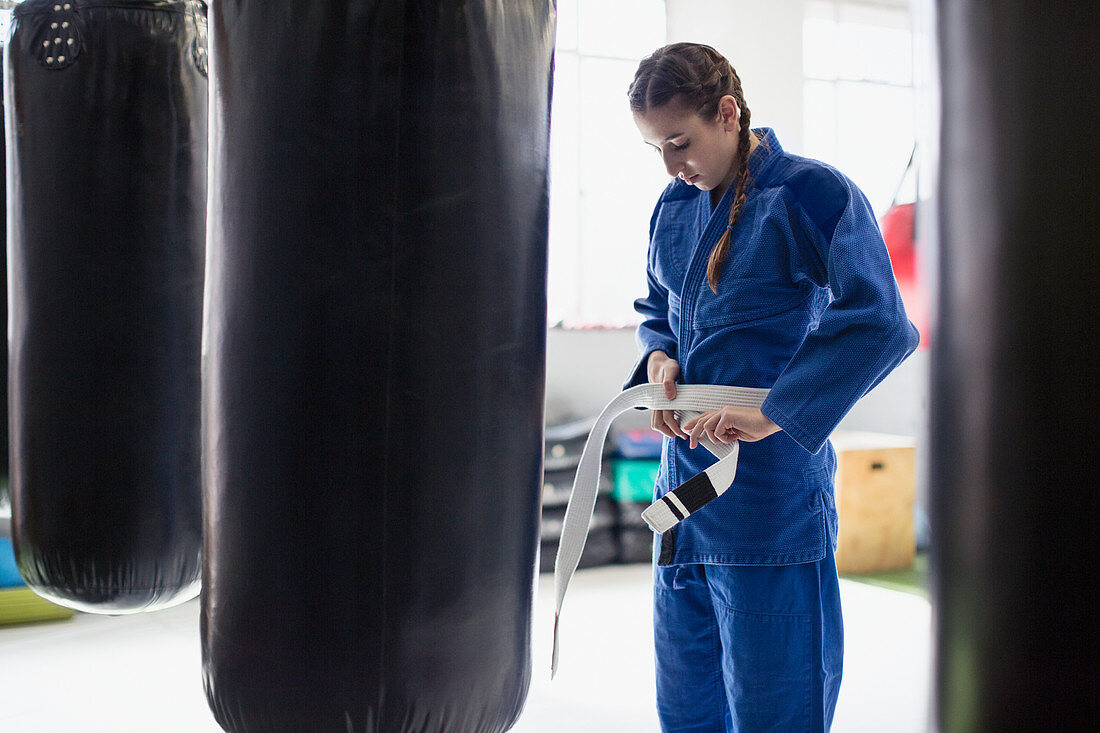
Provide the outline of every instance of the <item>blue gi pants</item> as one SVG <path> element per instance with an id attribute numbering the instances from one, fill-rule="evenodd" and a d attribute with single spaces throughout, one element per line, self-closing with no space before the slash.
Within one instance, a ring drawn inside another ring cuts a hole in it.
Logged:
<path id="1" fill-rule="evenodd" d="M 843 628 L 838 581 L 832 549 L 817 563 L 780 566 L 680 565 L 655 567 L 654 608 L 657 704 L 662 730 L 666 733 L 824 733 L 830 730 L 842 676 Z"/>

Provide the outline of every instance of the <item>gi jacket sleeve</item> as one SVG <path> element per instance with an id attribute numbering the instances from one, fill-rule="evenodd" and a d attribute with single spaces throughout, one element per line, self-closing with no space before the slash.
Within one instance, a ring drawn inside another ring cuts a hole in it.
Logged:
<path id="1" fill-rule="evenodd" d="M 627 389 L 648 382 L 647 364 L 650 354 L 659 349 L 674 359 L 678 359 L 677 340 L 669 323 L 669 291 L 658 279 L 655 274 L 656 248 L 653 236 L 658 214 L 665 197 L 664 193 L 659 200 L 652 214 L 649 229 L 649 241 L 646 272 L 648 293 L 646 297 L 635 300 L 634 308 L 644 318 L 636 330 L 636 338 L 641 355 L 623 389 Z"/>
<path id="2" fill-rule="evenodd" d="M 868 200 L 852 182 L 832 169 L 822 169 L 812 176 L 812 184 L 794 188 L 810 258 L 822 269 L 811 278 L 830 289 L 831 301 L 821 315 L 820 320 L 779 375 L 761 410 L 810 453 L 817 453 L 851 407 L 915 349 L 920 336 L 906 316 L 884 242 Z"/>

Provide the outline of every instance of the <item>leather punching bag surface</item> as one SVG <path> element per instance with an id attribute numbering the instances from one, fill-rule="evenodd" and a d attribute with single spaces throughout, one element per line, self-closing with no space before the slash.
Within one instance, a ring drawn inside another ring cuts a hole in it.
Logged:
<path id="1" fill-rule="evenodd" d="M 1095 589 L 1100 441 L 1095 423 L 1100 412 L 1098 325 L 1100 318 L 1100 86 L 1100 17 L 1093 3 L 1029 3 L 1021 0 L 944 0 L 938 7 L 943 96 L 940 185 L 940 321 L 932 353 L 931 507 L 933 524 L 932 585 L 937 636 L 936 729 L 945 733 L 1100 731 L 1098 599 Z"/>
<path id="2" fill-rule="evenodd" d="M 121 613 L 160 608 L 194 597 L 199 590 L 201 546 L 200 345 L 204 242 L 206 149 L 205 8 L 201 3 L 110 0 L 27 0 L 16 7 L 5 62 L 9 201 L 10 343 L 13 533 L 20 572 L 31 587 L 53 601 L 85 611 Z"/>
<path id="3" fill-rule="evenodd" d="M 204 581 L 202 620 L 204 683 L 217 721 L 229 731 L 386 731 L 475 733 L 506 730 L 517 719 L 530 679 L 530 629 L 538 530 L 544 388 L 549 84 L 554 32 L 552 1 L 223 0 L 211 6 L 211 205 L 204 339 Z"/>
<path id="4" fill-rule="evenodd" d="M 7 338 L 3 342 L 4 348 L 0 360 L 0 421 L 0 476 L 8 476 L 9 470 L 8 389 Z M 4 155 L 0 155 L 0 203 L 0 232 L 4 232 L 5 249 L 3 273 L 0 273 L 0 322 L 6 330 L 7 320 L 7 283 L 6 260 L 6 218 L 7 214 L 6 199 L 6 149 Z M 5 503 L 8 491 L 0 491 L 0 504 Z M 5 39 L 0 38 L 0 57 L 2 59 Z M 0 119 L 3 115 L 3 100 L 0 98 Z"/>

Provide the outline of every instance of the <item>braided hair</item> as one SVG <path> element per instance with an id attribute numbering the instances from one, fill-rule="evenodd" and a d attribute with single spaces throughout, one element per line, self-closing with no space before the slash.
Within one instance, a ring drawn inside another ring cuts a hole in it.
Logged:
<path id="1" fill-rule="evenodd" d="M 723 56 L 710 46 L 693 43 L 676 43 L 662 47 L 641 61 L 627 93 L 632 112 L 643 114 L 651 109 L 664 106 L 675 99 L 689 109 L 693 109 L 704 120 L 717 119 L 720 100 L 727 95 L 733 96 L 740 111 L 737 173 L 734 202 L 731 207 L 728 226 L 712 251 L 708 261 L 707 276 L 711 290 L 716 293 L 722 266 L 729 252 L 732 229 L 743 208 L 748 181 L 748 161 L 751 139 L 750 121 L 751 113 L 745 102 L 740 79 L 733 67 Z"/>

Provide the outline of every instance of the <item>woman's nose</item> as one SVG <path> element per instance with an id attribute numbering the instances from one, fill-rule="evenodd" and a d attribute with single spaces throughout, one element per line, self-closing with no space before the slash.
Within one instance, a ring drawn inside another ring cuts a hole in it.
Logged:
<path id="1" fill-rule="evenodd" d="M 683 168 L 682 161 L 670 156 L 665 155 L 663 159 L 667 172 L 670 177 L 677 177 L 681 172 Z"/>

